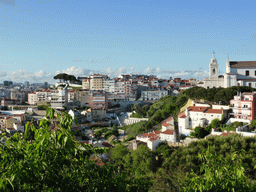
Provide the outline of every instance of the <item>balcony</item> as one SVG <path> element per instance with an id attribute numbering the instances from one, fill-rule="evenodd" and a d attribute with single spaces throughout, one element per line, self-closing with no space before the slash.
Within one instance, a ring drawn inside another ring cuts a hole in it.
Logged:
<path id="1" fill-rule="evenodd" d="M 251 108 L 249 107 L 241 107 L 235 106 L 231 106 L 232 109 L 236 109 L 247 110 L 251 110 Z"/>

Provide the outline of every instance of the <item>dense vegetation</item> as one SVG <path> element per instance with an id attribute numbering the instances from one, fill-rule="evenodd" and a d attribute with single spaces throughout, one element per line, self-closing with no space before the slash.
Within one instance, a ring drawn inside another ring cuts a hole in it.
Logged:
<path id="1" fill-rule="evenodd" d="M 233 99 L 237 92 L 251 92 L 256 90 L 250 87 L 244 86 L 236 86 L 228 88 L 216 88 L 206 89 L 202 87 L 195 87 L 182 91 L 179 95 L 174 97 L 170 95 L 162 98 L 158 101 L 151 105 L 147 105 L 141 106 L 141 103 L 136 104 L 131 108 L 137 112 L 131 115 L 131 117 L 142 118 L 149 118 L 149 122 L 143 121 L 128 126 L 124 126 L 123 129 L 125 129 L 128 134 L 128 140 L 134 139 L 137 135 L 150 130 L 156 125 L 160 123 L 165 119 L 171 116 L 177 121 L 177 116 L 180 112 L 180 108 L 185 105 L 189 98 L 198 101 L 202 99 L 206 102 L 211 103 L 215 103 L 220 104 L 218 103 L 229 105 L 231 99 Z M 218 126 L 222 126 L 222 130 L 235 130 L 234 126 L 230 126 L 226 127 L 224 124 L 226 119 L 222 119 L 218 124 Z M 203 130 L 199 131 L 204 132 L 202 135 L 208 134 Z M 209 129 L 208 133 L 212 130 L 208 127 Z"/>
<path id="2" fill-rule="evenodd" d="M 237 191 L 251 191 L 255 190 L 255 186 L 256 176 L 255 172 L 256 160 L 256 138 L 243 137 L 236 134 L 225 136 L 212 136 L 205 140 L 190 143 L 188 146 L 170 147 L 164 143 L 158 147 L 155 152 L 151 151 L 144 145 L 139 146 L 137 150 L 130 154 L 128 150 L 122 145 L 118 145 L 111 150 L 111 157 L 113 164 L 120 167 L 120 171 L 128 176 L 128 180 L 132 183 L 136 181 L 140 181 L 140 185 L 144 187 L 141 191 L 197 191 L 201 188 L 205 191 L 232 191 L 232 187 Z"/>
<path id="3" fill-rule="evenodd" d="M 137 117 L 141 118 L 142 117 L 149 118 L 149 120 L 147 121 L 141 121 L 141 122 L 126 126 L 122 128 L 125 129 L 128 134 L 128 140 L 132 139 L 136 137 L 136 135 L 143 133 L 150 130 L 156 125 L 160 123 L 167 118 L 171 116 L 175 117 L 177 120 L 177 116 L 179 113 L 180 108 L 185 105 L 188 99 L 185 95 L 181 94 L 181 95 L 173 97 L 174 96 L 167 96 L 162 98 L 157 102 L 153 104 L 150 107 L 149 105 L 141 106 L 139 103 L 134 105 L 133 108 L 136 112 L 133 116 L 133 117 Z"/>
<path id="4" fill-rule="evenodd" d="M 231 103 L 229 102 L 237 93 L 238 92 L 250 92 L 255 91 L 255 89 L 251 87 L 245 86 L 232 86 L 234 87 L 224 88 L 220 88 L 222 87 L 216 88 L 206 89 L 202 87 L 193 87 L 193 88 L 182 91 L 182 94 L 186 95 L 188 98 L 196 100 L 204 99 L 206 101 L 212 103 L 217 103 L 222 102 L 220 103 L 228 105 Z"/>
<path id="5" fill-rule="evenodd" d="M 71 116 L 65 113 L 58 117 L 59 122 L 57 131 L 50 129 L 50 121 L 45 119 L 41 120 L 38 129 L 30 121 L 26 125 L 26 129 L 25 133 L 17 133 L 8 139 L 3 133 L 1 140 L 6 140 L 6 145 L 0 144 L 0 191 L 86 191 L 109 191 L 110 189 L 114 191 L 120 191 L 126 188 L 125 175 L 117 174 L 117 169 L 113 166 L 101 166 L 97 165 L 97 161 L 91 159 L 92 154 L 100 154 L 108 151 L 102 148 L 94 148 L 90 145 L 86 145 L 75 141 L 70 130 L 73 122 Z M 47 114 L 53 119 L 53 110 L 48 108 Z"/>

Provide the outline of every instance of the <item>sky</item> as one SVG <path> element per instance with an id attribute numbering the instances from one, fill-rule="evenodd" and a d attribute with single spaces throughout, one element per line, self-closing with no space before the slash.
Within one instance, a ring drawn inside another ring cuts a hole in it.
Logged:
<path id="1" fill-rule="evenodd" d="M 256 1 L 228 1 L 182 0 L 178 1 L 166 0 L 42 0 L 0 0 L 0 83 L 4 80 L 11 80 L 15 82 L 54 82 L 53 77 L 59 73 L 66 73 L 78 76 L 85 76 L 96 73 L 106 74 L 111 77 L 115 77 L 121 74 L 152 74 L 162 78 L 176 77 L 202 79 L 208 76 L 209 64 L 214 50 L 219 66 L 219 74 L 224 74 L 227 56 L 232 61 L 252 61 L 256 60 L 254 45 L 256 34 L 256 15 Z"/>

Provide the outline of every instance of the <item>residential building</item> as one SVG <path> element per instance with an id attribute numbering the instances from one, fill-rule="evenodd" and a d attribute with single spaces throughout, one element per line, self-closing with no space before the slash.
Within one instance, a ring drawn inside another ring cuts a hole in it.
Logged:
<path id="1" fill-rule="evenodd" d="M 1 102 L 2 107 L 3 106 L 7 106 L 16 104 L 20 104 L 22 102 L 20 100 L 8 99 L 2 99 Z"/>
<path id="2" fill-rule="evenodd" d="M 113 79 L 103 79 L 103 90 L 106 92 L 110 93 L 114 93 L 115 91 L 115 80 Z"/>
<path id="3" fill-rule="evenodd" d="M 11 99 L 14 100 L 20 100 L 21 102 L 25 102 L 25 94 L 27 94 L 23 91 L 12 91 L 11 94 Z"/>
<path id="4" fill-rule="evenodd" d="M 90 94 L 89 106 L 93 109 L 107 110 L 108 106 L 108 96 L 106 92 L 102 91 L 92 91 Z"/>
<path id="5" fill-rule="evenodd" d="M 227 117 L 227 110 L 219 109 L 210 109 L 210 107 L 198 106 L 191 106 L 187 108 L 186 108 L 184 112 L 178 115 L 178 122 L 179 130 L 179 134 L 190 135 L 191 131 L 196 127 L 199 126 L 204 127 L 209 124 L 210 124 L 212 120 L 217 118 L 217 119 L 221 120 L 222 118 L 222 116 Z"/>
<path id="6" fill-rule="evenodd" d="M 168 91 L 166 90 L 151 90 L 149 91 L 141 91 L 141 99 L 144 100 L 158 100 L 163 97 L 168 95 Z"/>
<path id="7" fill-rule="evenodd" d="M 255 104 L 256 98 L 256 92 L 251 92 L 253 93 L 237 93 L 239 94 L 233 97 L 235 98 L 231 100 L 230 103 L 233 112 L 229 115 L 231 115 L 231 120 L 234 121 L 245 122 L 249 123 L 253 120 L 255 119 L 256 115 L 255 111 L 255 107 L 256 103 Z"/>
<path id="8" fill-rule="evenodd" d="M 67 85 L 64 87 L 58 87 L 58 89 L 56 90 L 51 90 L 51 107 L 57 109 L 63 109 L 63 107 L 67 107 L 68 101 L 68 94 Z"/>

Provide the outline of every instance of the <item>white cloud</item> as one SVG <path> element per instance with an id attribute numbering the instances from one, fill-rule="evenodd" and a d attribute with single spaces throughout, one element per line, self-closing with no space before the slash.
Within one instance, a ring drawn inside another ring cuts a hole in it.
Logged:
<path id="1" fill-rule="evenodd" d="M 6 77 L 7 75 L 7 73 L 5 72 L 0 72 L 0 77 Z"/>
<path id="2" fill-rule="evenodd" d="M 43 71 L 39 71 L 34 73 L 24 70 L 20 70 L 18 71 L 12 72 L 12 73 L 8 75 L 8 79 L 10 79 L 15 82 L 22 82 L 26 81 L 35 82 L 43 82 L 47 81 L 48 82 L 52 82 L 53 80 L 53 74 L 44 72 Z"/>
<path id="3" fill-rule="evenodd" d="M 183 77 L 183 78 L 187 76 L 190 76 L 191 74 L 191 73 L 184 70 L 177 72 L 173 75 L 176 77 Z"/>
<path id="4" fill-rule="evenodd" d="M 56 74 L 62 73 L 66 73 L 70 75 L 79 76 L 86 76 L 91 74 L 96 73 L 96 71 L 83 68 L 81 67 L 77 67 L 73 66 L 71 67 L 61 71 L 57 71 Z"/>
<path id="5" fill-rule="evenodd" d="M 61 71 L 57 71 L 52 73 L 48 73 L 43 71 L 31 72 L 25 70 L 21 70 L 10 73 L 12 74 L 8 74 L 5 72 L 0 72 L 0 80 L 11 80 L 15 82 L 23 82 L 28 81 L 32 83 L 35 82 L 43 82 L 53 83 L 56 81 L 52 78 L 57 74 L 62 73 L 66 73 L 70 75 L 78 76 L 82 77 L 94 74 L 103 74 L 107 75 L 111 78 L 117 77 L 122 74 L 140 74 L 157 75 L 158 78 L 168 79 L 171 77 L 175 78 L 176 77 L 184 78 L 185 79 L 192 78 L 201 79 L 208 76 L 210 72 L 206 71 L 187 71 L 189 70 L 174 71 L 170 70 L 162 69 L 159 67 L 155 69 L 153 68 L 148 67 L 147 69 L 139 71 L 136 71 L 134 67 L 132 67 L 128 69 L 125 67 L 113 68 L 109 68 L 105 70 L 91 70 L 80 67 L 77 67 L 73 66 L 71 67 Z"/>

